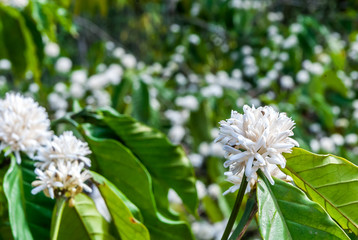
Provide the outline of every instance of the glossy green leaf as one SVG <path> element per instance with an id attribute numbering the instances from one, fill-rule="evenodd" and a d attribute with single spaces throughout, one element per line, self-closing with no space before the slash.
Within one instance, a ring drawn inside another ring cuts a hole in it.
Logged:
<path id="1" fill-rule="evenodd" d="M 51 11 L 51 6 L 43 3 L 39 1 L 30 1 L 29 4 L 29 11 L 31 12 L 31 16 L 37 24 L 37 28 L 48 37 L 51 41 L 55 41 L 56 37 L 55 12 Z"/>
<path id="2" fill-rule="evenodd" d="M 24 74 L 29 70 L 33 72 L 34 78 L 38 80 L 40 75 L 40 72 L 38 64 L 38 59 L 33 57 L 36 56 L 36 47 L 33 40 L 30 32 L 25 23 L 25 21 L 21 14 L 13 8 L 0 5 L 0 18 L 2 25 L 2 32 L 4 43 L 7 53 L 7 58 L 11 61 L 12 65 L 12 69 L 15 75 L 20 77 L 24 77 Z"/>
<path id="3" fill-rule="evenodd" d="M 69 207 L 67 201 L 62 209 L 62 213 L 58 215 L 61 219 L 57 235 L 57 239 L 61 240 L 61 239 L 65 240 L 72 239 L 85 240 L 89 239 L 94 240 L 110 240 L 115 239 L 110 233 L 110 225 L 101 215 L 98 211 L 92 199 L 85 194 L 81 193 L 75 197 L 75 203 L 74 207 Z"/>
<path id="4" fill-rule="evenodd" d="M 108 186 L 111 190 L 112 191 L 116 192 L 115 193 L 126 206 L 130 211 L 133 216 L 134 217 L 141 222 L 143 221 L 143 218 L 141 214 L 139 209 L 113 184 L 101 175 L 95 172 L 91 171 L 93 177 L 95 181 L 99 184 L 107 184 L 106 187 L 107 188 Z"/>
<path id="5" fill-rule="evenodd" d="M 16 159 L 12 156 L 10 167 L 4 178 L 4 190 L 6 197 L 8 201 L 9 217 L 13 235 L 14 239 L 29 239 L 29 240 L 33 239 L 32 235 L 29 228 L 26 218 L 25 211 L 25 207 L 23 199 L 24 197 L 24 192 L 22 184 L 22 174 L 20 166 L 16 164 Z"/>
<path id="6" fill-rule="evenodd" d="M 175 190 L 182 199 L 184 203 L 193 214 L 195 214 L 198 203 L 197 193 L 196 192 L 194 172 L 190 162 L 182 148 L 171 143 L 164 134 L 158 131 L 138 122 L 129 116 L 122 115 L 112 110 L 102 110 L 103 119 L 108 125 L 115 132 L 119 138 L 138 158 L 148 170 L 152 177 L 155 179 L 168 189 L 171 188 Z"/>
<path id="7" fill-rule="evenodd" d="M 9 209 L 9 216 L 13 234 L 15 239 L 40 239 L 48 239 L 50 235 L 50 229 L 52 209 L 54 204 L 53 200 L 44 196 L 42 192 L 36 195 L 32 195 L 31 192 L 32 187 L 31 183 L 36 177 L 34 172 L 33 161 L 28 161 L 23 159 L 22 165 L 20 166 L 15 163 L 15 159 L 12 159 L 11 165 L 4 179 L 4 191 L 8 201 Z"/>
<path id="8" fill-rule="evenodd" d="M 4 167 L 4 166 L 7 162 L 8 159 L 5 159 L 4 156 L 0 156 L 0 165 L 2 164 L 3 167 L 0 167 L 0 240 L 12 240 L 13 238 L 10 224 L 8 214 L 8 206 L 6 197 L 4 191 L 3 185 L 4 177 L 7 171 L 9 166 L 8 167 Z"/>
<path id="9" fill-rule="evenodd" d="M 275 184 L 272 186 L 265 176 L 261 176 L 261 181 L 258 182 L 257 193 L 259 225 L 261 234 L 264 240 L 271 239 L 328 239 L 349 239 L 344 232 L 329 216 L 320 205 L 308 199 L 306 195 L 299 189 L 279 179 L 275 179 Z"/>
<path id="10" fill-rule="evenodd" d="M 138 80 L 133 82 L 133 93 L 132 97 L 133 109 L 132 113 L 134 117 L 138 120 L 147 124 L 149 123 L 151 110 L 150 103 L 150 98 L 147 84 L 145 84 L 142 80 Z"/>
<path id="11" fill-rule="evenodd" d="M 331 155 L 323 155 L 315 154 L 299 148 L 295 148 L 291 154 L 284 154 L 287 161 L 286 167 L 282 170 L 287 174 L 292 176 L 297 186 L 304 190 L 312 200 L 318 203 L 327 211 L 330 216 L 340 224 L 343 229 L 348 229 L 358 235 L 358 167 L 345 159 Z"/>
<path id="12" fill-rule="evenodd" d="M 161 214 L 170 219 L 175 220 L 179 220 L 179 214 L 172 209 L 171 207 L 168 199 L 169 189 L 160 182 L 158 181 L 154 178 L 152 178 L 153 192 L 153 193 L 158 210 Z"/>
<path id="13" fill-rule="evenodd" d="M 83 130 L 86 139 L 93 153 L 92 160 L 97 167 L 96 171 L 102 175 L 110 181 L 134 203 L 140 210 L 143 216 L 145 226 L 148 228 L 152 239 L 193 239 L 192 234 L 187 224 L 182 221 L 171 220 L 164 216 L 158 211 L 152 190 L 153 189 L 151 176 L 138 159 L 134 156 L 132 152 L 119 142 L 113 139 L 98 138 L 92 135 L 95 133 L 100 133 L 96 129 L 92 128 L 88 125 L 83 125 Z"/>
<path id="14" fill-rule="evenodd" d="M 26 215 L 30 229 L 33 235 L 34 239 L 45 239 L 49 238 L 50 233 L 51 219 L 53 207 L 55 203 L 53 199 L 46 197 L 42 192 L 35 195 L 31 194 L 32 187 L 31 184 L 36 178 L 36 174 L 34 172 L 33 160 L 23 160 L 21 167 L 23 178 L 23 183 L 24 195 L 25 199 Z"/>
<path id="15" fill-rule="evenodd" d="M 122 240 L 128 240 L 137 239 L 139 240 L 150 239 L 148 230 L 142 223 L 138 221 L 140 219 L 135 219 L 127 205 L 130 205 L 131 209 L 136 208 L 135 210 L 140 214 L 138 209 L 111 183 L 106 179 L 102 176 L 92 171 L 92 175 L 96 181 L 100 183 L 98 187 L 112 217 L 113 221 Z"/>
<path id="16" fill-rule="evenodd" d="M 42 37 L 42 35 L 37 26 L 35 21 L 31 18 L 26 16 L 24 16 L 26 26 L 31 35 L 35 48 L 37 60 L 39 67 L 42 67 L 42 64 L 41 66 L 44 56 L 44 43 Z"/>

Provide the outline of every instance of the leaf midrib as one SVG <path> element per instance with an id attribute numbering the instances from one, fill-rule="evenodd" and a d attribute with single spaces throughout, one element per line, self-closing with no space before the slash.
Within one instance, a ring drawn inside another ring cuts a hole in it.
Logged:
<path id="1" fill-rule="evenodd" d="M 358 231 L 358 226 L 342 213 L 339 208 L 336 207 L 331 201 L 327 199 L 310 184 L 308 183 L 299 175 L 293 170 L 290 167 L 286 166 L 286 170 L 287 169 L 298 178 L 307 186 L 315 192 L 326 202 L 339 212 L 340 215 L 342 216 L 350 223 L 355 227 L 356 227 L 356 231 Z M 325 206 L 323 207 L 328 214 L 328 212 L 327 208 Z M 349 224 L 347 224 L 348 229 L 350 229 Z M 308 194 L 307 188 L 306 191 Z M 352 229 L 351 229 L 352 231 L 354 230 Z"/>
<path id="2" fill-rule="evenodd" d="M 286 230 L 287 228 L 287 232 L 290 238 L 288 238 L 292 240 L 292 237 L 286 222 L 285 217 L 284 219 L 283 214 L 277 201 L 273 194 L 272 190 L 268 184 L 269 184 L 266 179 L 261 178 L 264 182 L 266 186 L 269 191 L 271 197 L 276 207 L 276 212 L 278 212 L 280 216 L 280 217 L 284 223 L 285 225 Z"/>

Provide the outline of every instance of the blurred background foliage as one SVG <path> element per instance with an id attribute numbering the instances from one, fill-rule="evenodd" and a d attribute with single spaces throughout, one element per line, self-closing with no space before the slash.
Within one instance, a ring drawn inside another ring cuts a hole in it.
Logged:
<path id="1" fill-rule="evenodd" d="M 72 1 L 22 0 L 0 0 L 0 95 L 4 96 L 7 91 L 19 91 L 34 98 L 49 111 L 52 119 L 57 119 L 74 110 L 77 103 L 92 108 L 110 106 L 168 134 L 172 142 L 183 145 L 196 171 L 197 187 L 201 201 L 199 208 L 199 220 L 187 213 L 173 190 L 168 196 L 173 208 L 191 223 L 194 234 L 200 239 L 215 239 L 220 238 L 233 202 L 232 195 L 223 197 L 222 193 L 231 185 L 224 181 L 223 154 L 220 145 L 212 143 L 218 132 L 218 121 L 229 118 L 231 109 L 241 111 L 243 105 L 270 105 L 292 117 L 296 121 L 295 136 L 302 148 L 321 153 L 334 153 L 358 164 L 358 26 L 357 1 L 303 0 L 252 1 L 246 0 L 201 0 L 135 1 L 113 0 Z M 253 222 L 246 237 L 254 239 L 260 237 Z M 0 207 L 1 218 L 6 219 L 6 207 L 3 203 Z M 5 220 L 0 228 L 7 228 Z"/>

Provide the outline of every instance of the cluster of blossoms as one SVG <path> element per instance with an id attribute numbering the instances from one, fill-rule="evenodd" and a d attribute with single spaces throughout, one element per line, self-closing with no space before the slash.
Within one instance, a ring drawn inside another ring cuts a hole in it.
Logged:
<path id="1" fill-rule="evenodd" d="M 21 151 L 27 154 L 31 157 L 40 146 L 46 143 L 51 137 L 53 132 L 49 131 L 50 123 L 46 110 L 31 98 L 25 98 L 19 94 L 7 93 L 5 99 L 0 100 L 0 142 L 1 140 L 0 150 L 6 149 L 5 156 L 13 152 L 15 155 L 19 165 L 21 162 L 20 151 Z"/>
<path id="2" fill-rule="evenodd" d="M 272 185 L 274 183 L 273 176 L 283 179 L 288 177 L 282 173 L 277 166 L 285 167 L 286 161 L 282 154 L 291 152 L 291 148 L 299 144 L 289 136 L 293 136 L 294 123 L 292 119 L 287 117 L 285 113 L 278 113 L 273 108 L 268 106 L 256 108 L 245 105 L 243 108 L 245 114 L 240 114 L 236 111 L 232 111 L 231 118 L 220 122 L 220 132 L 215 141 L 224 144 L 225 156 L 228 160 L 223 165 L 230 168 L 226 174 L 229 182 L 235 184 L 231 188 L 224 193 L 233 192 L 239 189 L 241 182 L 245 174 L 246 179 L 249 183 L 246 192 L 250 191 L 257 181 L 257 172 L 260 168 Z"/>
<path id="3" fill-rule="evenodd" d="M 45 195 L 52 198 L 59 197 L 65 197 L 69 199 L 71 204 L 73 204 L 73 197 L 84 190 L 91 192 L 91 188 L 84 183 L 92 177 L 84 165 L 90 166 L 91 160 L 85 156 L 91 153 L 87 144 L 79 140 L 70 132 L 64 132 L 61 136 L 57 137 L 49 130 L 50 126 L 50 122 L 45 109 L 32 99 L 16 93 L 7 93 L 5 99 L 0 100 L 0 151 L 5 150 L 5 155 L 14 154 L 19 165 L 21 162 L 20 151 L 26 154 L 31 158 L 37 160 L 35 172 L 38 178 L 31 184 L 35 187 L 32 191 L 33 195 L 43 190 Z"/>
<path id="4" fill-rule="evenodd" d="M 85 156 L 91 153 L 86 143 L 79 140 L 69 131 L 65 131 L 60 137 L 54 136 L 52 141 L 47 143 L 45 147 L 41 148 L 35 158 L 39 162 L 35 162 L 37 178 L 32 184 L 35 188 L 31 191 L 34 195 L 41 191 L 44 191 L 45 195 L 52 198 L 57 197 L 65 197 L 69 199 L 71 205 L 73 205 L 73 200 L 74 196 L 83 191 L 91 192 L 91 188 L 84 183 L 91 178 L 91 174 L 85 167 L 85 165 L 90 166 L 90 159 Z"/>

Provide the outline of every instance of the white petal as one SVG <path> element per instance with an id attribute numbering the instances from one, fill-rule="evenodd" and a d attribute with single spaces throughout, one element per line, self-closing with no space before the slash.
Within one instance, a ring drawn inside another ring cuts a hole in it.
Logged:
<path id="1" fill-rule="evenodd" d="M 52 199 L 54 199 L 54 189 L 51 187 L 49 187 L 48 190 L 49 190 L 49 194 Z"/>
<path id="2" fill-rule="evenodd" d="M 252 165 L 254 158 L 254 156 L 250 156 L 246 165 L 245 172 L 246 177 L 250 177 L 252 170 Z"/>
<path id="3" fill-rule="evenodd" d="M 42 191 L 46 188 L 46 185 L 41 185 L 39 186 L 38 186 L 32 189 L 31 192 L 33 195 L 34 195 Z"/>
<path id="4" fill-rule="evenodd" d="M 275 185 L 273 184 L 275 183 L 272 177 L 271 176 L 270 172 L 269 172 L 267 167 L 264 167 L 263 170 L 264 175 L 265 175 L 271 184 L 271 185 Z"/>
<path id="5" fill-rule="evenodd" d="M 257 154 L 256 152 L 255 157 L 260 163 L 265 164 L 265 160 L 258 152 Z"/>

